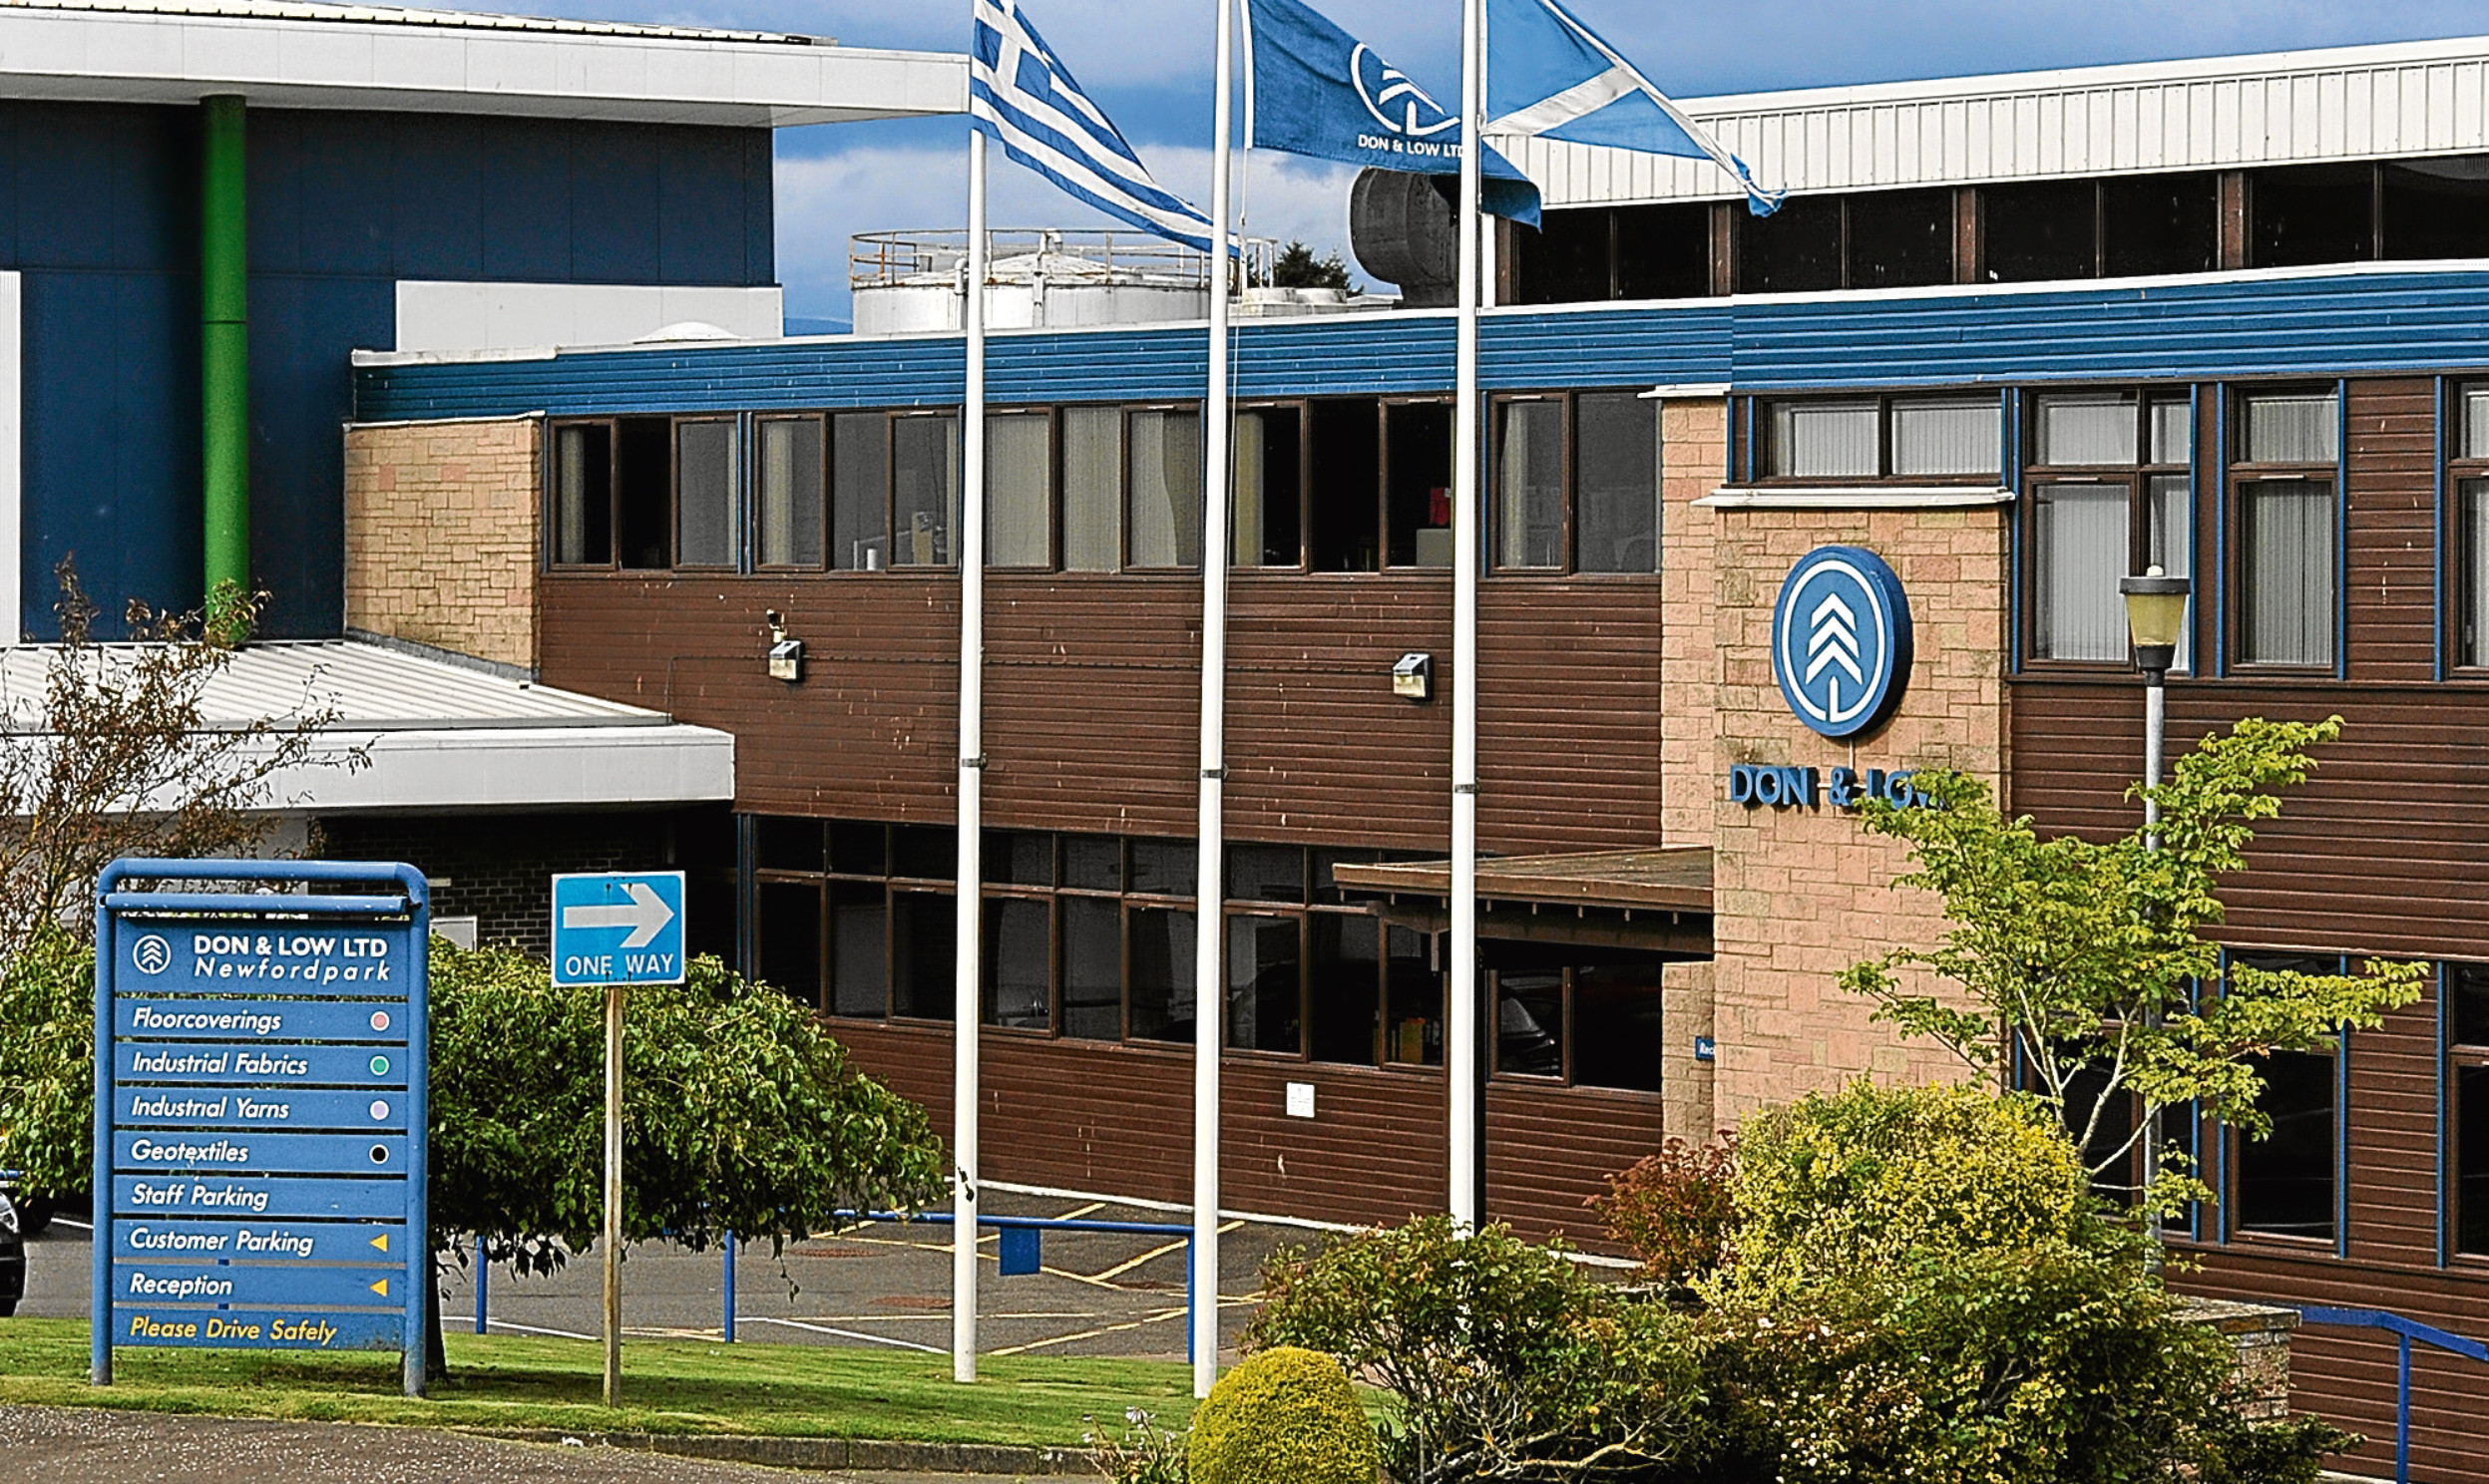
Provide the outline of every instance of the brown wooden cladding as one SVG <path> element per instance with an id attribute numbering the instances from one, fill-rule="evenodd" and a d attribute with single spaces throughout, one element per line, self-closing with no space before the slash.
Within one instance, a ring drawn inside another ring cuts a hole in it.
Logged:
<path id="1" fill-rule="evenodd" d="M 1222 1060 L 1222 1204 L 1233 1210 L 1340 1223 L 1389 1224 L 1443 1209 L 1448 1176 L 1446 1089 L 1442 1073 L 1333 1066 L 1234 1054 Z M 1191 1060 L 1189 1050 L 1055 1040 L 988 1029 L 982 1047 L 984 1177 L 1001 1181 L 1181 1203 L 1190 1201 Z M 1498 1083 L 1488 1095 L 1488 1214 L 1536 1237 L 1562 1230 L 1578 1240 L 1597 1233 L 1582 1204 L 1611 1175 L 1659 1148 L 1662 1110 L 1658 1097 Z M 953 1037 L 947 1026 L 838 1020 L 831 1027 L 861 1069 L 929 1109 L 947 1138 L 951 1122 Z M 1285 1088 L 1290 1081 L 1315 1086 L 1316 1118 L 1286 1117 Z"/>
<path id="2" fill-rule="evenodd" d="M 957 680 L 957 576 L 883 573 L 856 577 L 544 577 L 540 664 L 546 683 L 650 706 L 737 734 L 738 809 L 933 822 L 952 817 Z M 1450 578 L 1438 574 L 1238 575 L 1231 586 L 1228 829 L 1239 838 L 1441 850 L 1449 837 Z M 1190 836 L 1195 822 L 1200 594 L 1197 577 L 995 575 L 989 578 L 986 811 L 996 826 Z M 1659 605 L 1656 578 L 1489 581 L 1481 599 L 1480 842 L 1497 853 L 1656 844 L 1659 806 Z M 793 687 L 766 678 L 759 655 L 769 607 L 806 643 L 807 678 Z M 1439 700 L 1420 706 L 1390 695 L 1389 668 L 1406 651 L 1434 653 Z"/>
<path id="3" fill-rule="evenodd" d="M 2345 676 L 2352 681 L 2431 681 L 2435 672 L 2437 424 L 2435 382 L 2430 379 L 2350 381 L 2345 402 L 2345 530 L 2346 621 Z"/>

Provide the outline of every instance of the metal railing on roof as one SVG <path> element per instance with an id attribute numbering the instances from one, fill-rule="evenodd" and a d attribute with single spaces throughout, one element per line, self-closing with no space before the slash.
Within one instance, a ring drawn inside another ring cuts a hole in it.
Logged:
<path id="1" fill-rule="evenodd" d="M 2303 1324 L 2380 1329 L 2396 1335 L 2398 1351 L 2396 1401 L 2395 1484 L 2409 1484 L 2409 1466 L 2412 1342 L 2416 1340 L 2467 1358 L 2489 1363 L 2489 1345 L 2392 1312 L 2377 1309 L 2315 1305 L 2296 1305 Z"/>
<path id="2" fill-rule="evenodd" d="M 1005 265 L 1021 260 L 1052 276 L 1207 286 L 1210 255 L 1146 232 L 1100 229 L 1008 228 L 988 230 L 989 270 L 1013 271 Z M 967 256 L 969 238 L 966 230 L 936 228 L 856 233 L 850 240 L 850 281 L 853 288 L 885 286 L 931 275 L 958 275 Z M 1247 284 L 1268 283 L 1278 246 L 1271 238 L 1245 238 L 1240 245 Z"/>

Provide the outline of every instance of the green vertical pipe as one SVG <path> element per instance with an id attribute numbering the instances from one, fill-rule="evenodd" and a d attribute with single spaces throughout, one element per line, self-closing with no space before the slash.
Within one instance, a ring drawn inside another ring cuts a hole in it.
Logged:
<path id="1" fill-rule="evenodd" d="M 241 97 L 220 96 L 203 99 L 203 143 L 201 267 L 204 564 L 205 588 L 212 606 L 220 593 L 247 593 L 250 575 L 249 503 L 245 105 Z"/>

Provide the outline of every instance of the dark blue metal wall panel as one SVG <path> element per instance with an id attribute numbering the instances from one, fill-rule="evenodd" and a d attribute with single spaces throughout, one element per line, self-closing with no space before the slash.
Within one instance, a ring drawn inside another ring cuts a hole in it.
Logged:
<path id="1" fill-rule="evenodd" d="M 2025 293 L 1950 293 L 1798 301 L 1708 301 L 1668 307 L 1491 314 L 1481 327 L 1481 381 L 1489 390 L 1727 382 L 1747 392 L 1842 386 L 2028 384 L 2064 379 L 2205 378 L 2431 370 L 2489 366 L 2489 270 L 2330 274 Z M 552 361 L 369 368 L 358 380 L 359 416 L 371 420 L 510 414 L 948 404 L 961 396 L 964 349 L 956 336 L 574 355 Z M 1235 385 L 1244 397 L 1447 392 L 1452 381 L 1452 322 L 1440 313 L 1244 324 L 1237 331 Z M 1207 375 L 1199 327 L 997 335 L 990 348 L 989 381 L 998 402 L 1198 398 Z"/>
<path id="2" fill-rule="evenodd" d="M 752 181 L 749 162 L 769 160 L 770 131 L 259 109 L 249 119 L 254 575 L 273 592 L 268 628 L 280 637 L 335 634 L 342 621 L 342 461 L 337 432 L 351 401 L 350 351 L 391 343 L 397 278 L 768 284 L 774 275 L 766 173 Z M 25 272 L 23 620 L 30 635 L 52 633 L 53 563 L 74 551 L 92 593 L 114 615 L 130 596 L 177 609 L 199 601 L 198 129 L 195 109 L 0 102 L 0 268 Z M 673 158 L 686 199 L 715 202 L 716 215 L 689 224 L 711 247 L 670 253 L 660 160 Z"/>

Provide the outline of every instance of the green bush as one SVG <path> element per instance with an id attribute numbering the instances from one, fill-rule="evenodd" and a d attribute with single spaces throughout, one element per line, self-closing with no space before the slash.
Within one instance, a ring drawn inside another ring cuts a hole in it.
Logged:
<path id="1" fill-rule="evenodd" d="M 1188 1464 L 1192 1484 L 1374 1484 L 1381 1466 L 1374 1433 L 1367 1422 L 1346 1372 L 1332 1357 L 1309 1349 L 1282 1346 L 1254 1353 L 1219 1380 L 1193 1418 Z"/>
<path id="2" fill-rule="evenodd" d="M 1609 1189 L 1586 1203 L 1600 1218 L 1610 1237 L 1641 1263 L 1641 1276 L 1674 1290 L 1717 1271 L 1724 1259 L 1737 1216 L 1733 1183 L 1736 1166 L 1736 1135 L 1724 1133 L 1719 1143 L 1699 1147 L 1673 1137 L 1665 1140 L 1660 1151 L 1608 1180 Z"/>
<path id="3" fill-rule="evenodd" d="M 39 931 L 22 953 L 0 965 L 0 1169 L 19 1170 L 22 1190 L 37 1197 L 58 1198 L 86 1190 L 92 1179 L 94 1078 L 93 950 L 67 931 L 54 928 Z"/>

